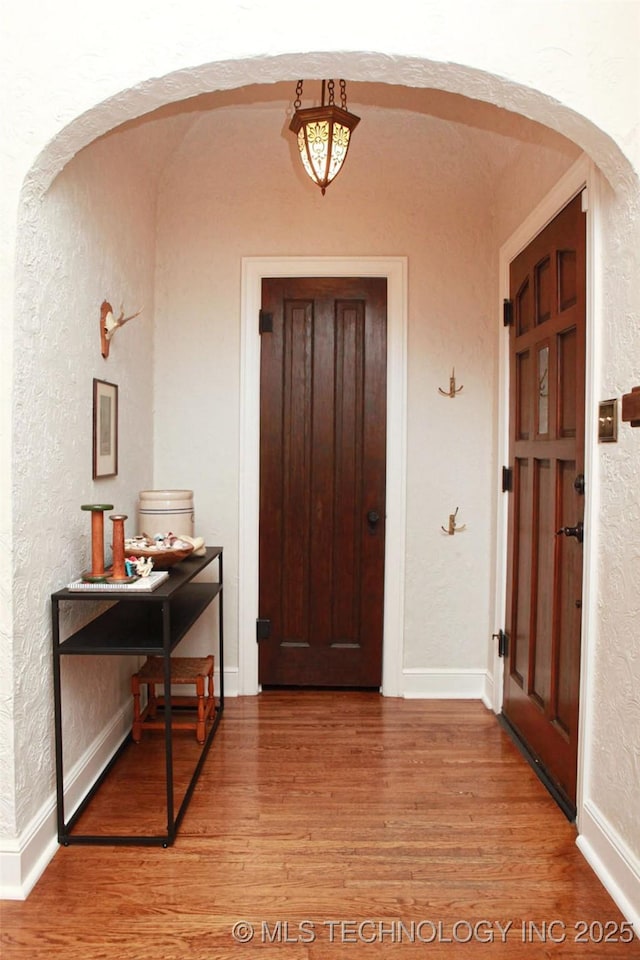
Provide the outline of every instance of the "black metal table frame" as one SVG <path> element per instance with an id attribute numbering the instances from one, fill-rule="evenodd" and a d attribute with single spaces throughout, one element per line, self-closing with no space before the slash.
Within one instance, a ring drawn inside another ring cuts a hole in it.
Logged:
<path id="1" fill-rule="evenodd" d="M 65 846 L 73 844 L 167 846 L 173 844 L 224 711 L 223 572 L 223 547 L 207 547 L 205 557 L 188 558 L 172 569 L 167 581 L 148 593 L 119 590 L 105 592 L 62 589 L 51 595 L 52 613 L 53 664 L 58 841 Z M 167 691 L 171 689 L 171 653 L 183 638 L 187 631 L 217 596 L 218 600 L 218 694 L 214 718 L 182 801 L 175 817 L 171 697 L 165 697 L 164 717 L 167 829 L 166 834 L 148 835 L 78 834 L 71 831 L 123 752 L 131 742 L 131 732 L 123 741 L 67 821 L 65 815 L 61 677 L 60 658 L 66 655 L 162 655 L 164 660 L 164 684 Z M 97 625 L 112 620 L 125 621 L 125 615 L 118 616 L 118 607 L 127 606 L 137 603 L 138 620 L 145 606 L 161 607 L 161 636 L 156 642 L 136 643 L 121 636 L 119 643 L 90 636 Z M 95 601 L 100 599 L 119 602 L 60 644 L 60 603 L 64 601 Z M 218 582 L 191 584 L 192 579 L 214 560 L 218 560 Z M 186 594 L 187 598 L 180 616 L 172 618 L 172 610 Z M 189 590 L 193 596 L 189 605 Z"/>

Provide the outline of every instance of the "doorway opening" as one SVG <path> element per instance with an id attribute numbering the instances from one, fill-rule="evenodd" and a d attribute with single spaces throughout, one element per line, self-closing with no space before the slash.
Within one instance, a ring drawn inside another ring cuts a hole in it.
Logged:
<path id="1" fill-rule="evenodd" d="M 570 312 L 574 307 L 553 282 L 563 304 L 557 334 L 560 350 L 551 373 L 557 391 L 557 361 L 565 364 L 576 338 L 584 340 L 572 364 L 583 382 L 574 386 L 573 408 L 578 405 L 577 422 L 568 430 L 568 408 L 554 410 L 550 393 L 538 387 L 532 403 L 531 443 L 544 442 L 545 436 L 558 435 L 558 443 L 575 444 L 574 458 L 553 457 L 558 500 L 546 519 L 554 529 L 545 535 L 550 542 L 549 568 L 561 572 L 557 599 L 547 585 L 547 603 L 534 596 L 528 618 L 524 614 L 522 589 L 516 597 L 512 575 L 514 527 L 509 531 L 509 514 L 514 494 L 498 492 L 499 539 L 500 545 L 496 575 L 496 609 L 500 627 L 508 635 L 507 646 L 515 653 L 512 642 L 514 604 L 520 603 L 520 618 L 535 626 L 538 611 L 548 624 L 548 666 L 563 665 L 559 632 L 578 638 L 569 657 L 564 651 L 564 682 L 556 678 L 548 683 L 549 704 L 545 707 L 533 688 L 541 684 L 544 670 L 536 660 L 535 643 L 527 662 L 523 686 L 532 689 L 540 715 L 549 714 L 556 739 L 560 738 L 562 759 L 556 769 L 523 726 L 522 718 L 509 718 L 509 680 L 513 664 L 496 649 L 494 659 L 496 711 L 516 744 L 569 820 L 580 819 L 584 790 L 582 758 L 590 749 L 593 680 L 587 667 L 590 654 L 588 647 L 596 615 L 593 585 L 595 557 L 591 544 L 597 521 L 598 484 L 597 439 L 588 425 L 588 411 L 594 408 L 600 385 L 596 354 L 596 306 L 600 297 L 600 277 L 594 255 L 599 203 L 598 182 L 592 162 L 583 156 L 562 178 L 500 250 L 501 299 L 511 298 L 511 267 L 572 203 L 582 233 L 581 274 L 581 330 L 578 338 L 573 335 Z M 515 400 L 518 375 L 510 361 L 519 354 L 509 346 L 510 328 L 505 328 L 501 348 L 500 407 L 503 411 L 499 447 L 503 464 L 510 464 L 519 423 L 518 413 L 509 402 L 510 389 Z M 532 464 L 540 482 L 549 471 L 549 458 L 537 451 Z M 548 355 L 540 332 L 540 343 L 532 345 L 532 370 Z M 571 255 L 564 252 L 570 245 L 562 243 L 553 269 L 567 268 Z M 543 511 L 536 509 L 529 514 L 537 525 L 533 540 L 537 540 Z M 580 518 L 580 541 L 563 531 L 576 525 Z M 538 565 L 536 561 L 525 582 L 536 585 Z M 544 492 L 539 481 L 531 487 L 529 501 Z M 534 257 L 533 271 L 544 271 L 545 257 Z M 527 645 L 520 634 L 520 665 Z M 552 717 L 558 706 L 563 718 L 557 722 Z M 540 431 L 540 415 L 547 430 Z M 532 541 L 531 557 L 538 557 Z M 577 513 L 571 520 L 564 510 Z M 534 326 L 541 332 L 545 322 Z M 569 475 L 574 460 L 577 468 Z M 555 400 L 563 399 L 556 391 Z"/>
<path id="2" fill-rule="evenodd" d="M 407 262 L 405 257 L 381 258 L 267 258 L 243 259 L 241 323 L 241 427 L 240 448 L 241 464 L 239 570 L 239 692 L 248 696 L 260 690 L 256 628 L 259 612 L 260 390 L 260 338 L 258 320 L 262 297 L 263 278 L 284 277 L 385 277 L 387 285 L 387 377 L 385 394 L 387 423 L 386 468 L 386 533 L 384 547 L 384 601 L 381 691 L 386 696 L 399 696 L 402 692 L 402 643 L 404 632 L 404 586 L 406 467 L 406 347 L 407 325 Z"/>
<path id="3" fill-rule="evenodd" d="M 581 632 L 584 494 L 586 274 L 586 219 L 579 193 L 510 264 L 510 469 L 514 474 L 510 489 L 509 555 L 507 602 L 503 718 L 534 760 L 565 810 L 575 815 Z"/>

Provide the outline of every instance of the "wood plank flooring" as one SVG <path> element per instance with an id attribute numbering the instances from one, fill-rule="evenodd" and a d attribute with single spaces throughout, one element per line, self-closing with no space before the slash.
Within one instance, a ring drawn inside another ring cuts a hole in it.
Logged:
<path id="1" fill-rule="evenodd" d="M 1 960 L 211 960 L 269 958 L 288 960 L 417 957 L 445 960 L 638 959 L 640 942 L 625 942 L 631 931 L 575 845 L 575 832 L 491 714 L 478 702 L 408 701 L 352 692 L 274 692 L 226 701 L 224 716 L 173 848 L 73 846 L 60 849 L 26 902 L 2 903 Z M 103 829 L 154 823 L 162 811 L 163 783 L 158 774 L 158 734 L 150 732 L 87 813 L 83 829 L 98 823 Z M 190 734 L 175 734 L 176 752 L 194 750 Z"/>

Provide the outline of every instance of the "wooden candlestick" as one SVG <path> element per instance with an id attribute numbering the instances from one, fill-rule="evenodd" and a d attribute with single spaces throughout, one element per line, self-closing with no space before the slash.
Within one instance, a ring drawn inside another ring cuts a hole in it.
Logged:
<path id="1" fill-rule="evenodd" d="M 127 575 L 125 566 L 124 527 L 124 522 L 127 518 L 127 515 L 111 515 L 110 518 L 113 523 L 113 535 L 112 540 L 113 562 L 111 574 L 107 581 L 111 582 L 131 582 L 137 578 Z"/>
<path id="2" fill-rule="evenodd" d="M 113 505 L 105 504 L 90 504 L 81 506 L 82 510 L 91 511 L 91 570 L 82 576 L 84 580 L 98 582 L 106 579 L 107 575 L 104 566 L 104 512 L 113 509 Z"/>

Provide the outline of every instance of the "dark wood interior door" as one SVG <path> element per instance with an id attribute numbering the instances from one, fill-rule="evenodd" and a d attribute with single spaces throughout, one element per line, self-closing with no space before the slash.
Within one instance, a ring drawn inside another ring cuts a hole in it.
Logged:
<path id="1" fill-rule="evenodd" d="M 508 648 L 505 663 L 503 714 L 567 814 L 575 814 L 578 734 L 583 551 L 582 526 L 584 511 L 585 249 L 585 218 L 578 195 L 511 264 L 510 277 L 513 323 L 510 332 L 510 445 L 513 474 L 509 527 L 509 569 L 507 623 Z"/>
<path id="2" fill-rule="evenodd" d="M 261 685 L 380 687 L 382 666 L 386 454 L 386 278 L 295 278 L 263 280 L 262 312 L 270 315 L 269 330 L 261 336 L 259 599 L 259 678 Z"/>

